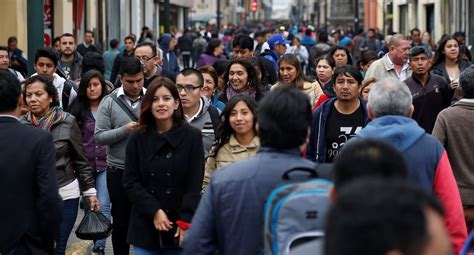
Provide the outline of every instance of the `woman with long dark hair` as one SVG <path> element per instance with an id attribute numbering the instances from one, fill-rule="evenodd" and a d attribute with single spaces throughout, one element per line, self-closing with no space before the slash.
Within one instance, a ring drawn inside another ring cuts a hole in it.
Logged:
<path id="1" fill-rule="evenodd" d="M 95 70 L 88 70 L 82 77 L 79 86 L 78 94 L 74 102 L 70 107 L 70 113 L 75 117 L 81 131 L 84 150 L 90 165 L 95 173 L 95 177 L 97 193 L 98 198 L 101 204 L 101 211 L 107 218 L 111 219 L 111 211 L 110 199 L 107 187 L 107 181 L 106 146 L 100 145 L 96 142 L 95 135 L 95 118 L 99 104 L 107 93 L 106 82 L 100 71 Z M 103 254 L 106 246 L 106 239 L 96 241 L 93 248 L 93 252 Z"/>
<path id="2" fill-rule="evenodd" d="M 471 65 L 467 60 L 463 59 L 460 53 L 459 47 L 459 43 L 453 36 L 447 35 L 440 41 L 432 61 L 431 73 L 439 75 L 444 77 L 450 84 L 452 89 L 457 89 L 459 81 L 459 76 L 462 71 Z"/>
<path id="3" fill-rule="evenodd" d="M 190 225 L 193 216 L 200 199 L 200 194 L 204 169 L 204 155 L 201 131 L 186 123 L 178 91 L 174 83 L 169 79 L 162 77 L 158 77 L 151 82 L 141 104 L 141 112 L 139 120 L 139 129 L 130 136 L 126 151 L 124 177 L 124 189 L 132 204 L 128 237 L 128 242 L 133 245 L 137 255 L 150 254 L 182 254 L 182 246 L 185 234 Z"/>
<path id="4" fill-rule="evenodd" d="M 279 87 L 281 84 L 285 84 L 292 85 L 307 94 L 310 99 L 311 105 L 314 105 L 323 93 L 320 86 L 317 82 L 310 79 L 305 75 L 302 67 L 299 62 L 298 58 L 293 54 L 285 54 L 280 58 L 278 62 L 279 68 L 278 74 L 279 78 L 279 82 L 272 87 L 272 89 Z"/>
<path id="5" fill-rule="evenodd" d="M 257 102 L 251 97 L 244 94 L 240 94 L 231 98 L 225 107 L 221 115 L 222 121 L 217 131 L 216 138 L 216 142 L 211 149 L 210 154 L 206 161 L 205 172 L 203 183 L 203 192 L 207 189 L 211 176 L 215 170 L 227 164 L 251 157 L 256 154 L 260 146 L 260 143 L 256 128 L 257 121 L 256 117 Z"/>
<path id="6" fill-rule="evenodd" d="M 257 74 L 256 69 L 250 60 L 246 59 L 234 59 L 229 65 L 226 73 L 224 77 L 225 81 L 225 85 L 223 93 L 217 98 L 224 103 L 227 103 L 234 95 L 239 94 L 246 94 L 252 97 L 258 102 L 263 96 L 263 88 Z"/>
<path id="7" fill-rule="evenodd" d="M 63 200 L 63 220 L 61 224 L 60 234 L 56 240 L 56 254 L 60 255 L 65 254 L 68 239 L 77 217 L 79 203 L 79 199 L 81 191 L 84 196 L 89 203 L 91 208 L 95 210 L 99 210 L 99 202 L 96 195 L 95 182 L 92 169 L 84 153 L 80 129 L 77 124 L 74 116 L 62 110 L 58 100 L 58 92 L 50 79 L 44 75 L 37 75 L 29 78 L 25 81 L 23 93 L 23 97 L 27 105 L 29 110 L 25 116 L 21 119 L 22 123 L 29 124 L 42 129 L 48 132 L 52 135 L 56 150 L 56 175 L 58 180 L 59 192 Z"/>

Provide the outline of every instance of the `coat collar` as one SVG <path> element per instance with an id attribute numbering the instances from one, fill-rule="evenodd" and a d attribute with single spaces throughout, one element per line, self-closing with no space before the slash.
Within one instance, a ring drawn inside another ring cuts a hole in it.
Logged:
<path id="1" fill-rule="evenodd" d="M 19 119 L 14 116 L 10 115 L 1 115 L 0 113 L 0 123 L 19 123 Z"/>
<path id="2" fill-rule="evenodd" d="M 147 140 L 150 147 L 155 153 L 159 151 L 162 147 L 168 144 L 174 149 L 181 143 L 185 134 L 186 130 L 185 126 L 187 126 L 187 124 L 180 125 L 174 124 L 172 128 L 168 131 L 164 133 L 158 134 L 155 129 L 154 125 L 150 126 L 150 127 L 146 132 Z"/>
<path id="3" fill-rule="evenodd" d="M 259 137 L 257 136 L 254 137 L 251 142 L 248 146 L 244 146 L 239 143 L 235 137 L 232 133 L 229 139 L 229 145 L 232 147 L 236 147 L 251 148 L 255 148 L 259 146 L 260 146 L 260 144 Z"/>

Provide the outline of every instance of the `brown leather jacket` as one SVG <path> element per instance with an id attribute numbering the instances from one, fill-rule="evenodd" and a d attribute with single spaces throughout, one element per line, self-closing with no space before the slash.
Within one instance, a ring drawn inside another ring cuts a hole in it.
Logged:
<path id="1" fill-rule="evenodd" d="M 84 152 L 80 130 L 73 115 L 69 115 L 65 120 L 53 125 L 50 132 L 53 137 L 56 151 L 56 174 L 59 188 L 63 187 L 73 182 L 76 178 L 78 179 L 81 191 L 85 191 L 91 188 L 95 188 L 95 180 L 92 169 L 89 164 Z M 23 116 L 20 122 L 32 125 L 31 120 L 24 116 Z"/>

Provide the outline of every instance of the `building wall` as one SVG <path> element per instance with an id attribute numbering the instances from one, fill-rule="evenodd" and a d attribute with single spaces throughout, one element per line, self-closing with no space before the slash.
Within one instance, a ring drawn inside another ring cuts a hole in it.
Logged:
<path id="1" fill-rule="evenodd" d="M 0 45 L 6 46 L 7 44 L 8 37 L 12 36 L 16 36 L 18 41 L 18 48 L 22 49 L 27 55 L 27 27 L 26 23 L 27 15 L 26 0 L 3 0 L 2 3 L 2 8 L 0 8 L 0 17 L 2 17 L 2 29 L 0 29 Z"/>
<path id="2" fill-rule="evenodd" d="M 428 23 L 428 11 L 431 5 L 434 7 L 434 26 L 432 36 L 436 41 L 440 39 L 443 34 L 451 34 L 458 30 L 469 31 L 469 25 L 470 23 L 469 0 L 419 0 L 415 1 L 401 0 L 394 0 L 394 18 L 393 27 L 394 31 L 398 31 L 408 35 L 411 28 L 419 28 L 422 32 L 430 30 Z M 405 7 L 401 6 L 407 6 L 408 13 L 405 18 L 406 26 L 401 28 L 403 14 L 399 11 Z"/>

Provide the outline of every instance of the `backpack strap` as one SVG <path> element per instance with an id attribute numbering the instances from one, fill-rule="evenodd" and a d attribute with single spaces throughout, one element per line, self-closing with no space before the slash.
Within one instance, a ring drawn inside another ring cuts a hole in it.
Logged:
<path id="1" fill-rule="evenodd" d="M 216 133 L 217 135 L 217 129 L 221 121 L 220 122 L 219 114 L 218 110 L 212 105 L 209 105 L 208 109 L 213 127 L 215 135 Z"/>
<path id="2" fill-rule="evenodd" d="M 63 109 L 67 109 L 69 105 L 69 100 L 71 92 L 71 91 L 73 88 L 73 86 L 66 80 L 63 85 L 62 98 L 62 107 Z"/>
<path id="3" fill-rule="evenodd" d="M 133 121 L 138 121 L 138 117 L 136 117 L 134 113 L 130 110 L 130 108 L 126 106 L 124 102 L 117 97 L 116 93 L 112 92 L 111 94 L 110 92 L 110 96 L 114 101 L 129 117 Z"/>

